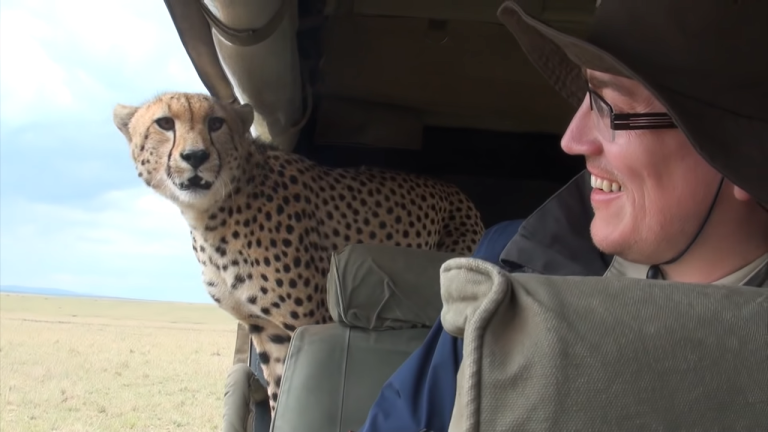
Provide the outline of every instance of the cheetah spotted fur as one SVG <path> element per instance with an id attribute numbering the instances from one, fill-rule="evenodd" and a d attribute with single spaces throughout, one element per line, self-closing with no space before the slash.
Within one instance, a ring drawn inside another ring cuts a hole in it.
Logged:
<path id="1" fill-rule="evenodd" d="M 478 211 L 456 187 L 422 177 L 375 169 L 330 169 L 295 154 L 281 151 L 253 138 L 248 131 L 254 115 L 250 105 L 231 106 L 217 102 L 205 94 L 166 93 L 138 107 L 118 104 L 113 111 L 114 122 L 129 142 L 130 152 L 140 178 L 155 191 L 177 205 L 190 227 L 194 252 L 202 268 L 203 282 L 215 303 L 247 326 L 261 362 L 273 413 L 278 396 L 288 345 L 295 330 L 300 326 L 332 322 L 326 303 L 325 283 L 332 253 L 352 243 L 376 243 L 466 254 L 470 255 L 484 231 Z"/>

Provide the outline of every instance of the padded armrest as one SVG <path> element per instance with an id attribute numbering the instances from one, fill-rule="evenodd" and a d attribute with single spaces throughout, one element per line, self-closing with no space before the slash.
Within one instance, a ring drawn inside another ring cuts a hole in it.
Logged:
<path id="1" fill-rule="evenodd" d="M 440 319 L 447 333 L 464 339 L 462 360 L 457 379 L 457 391 L 449 431 L 623 431 L 627 430 L 768 431 L 768 290 L 764 288 L 687 283 L 626 277 L 549 276 L 506 272 L 493 264 L 476 259 L 457 259 L 443 265 L 441 277 L 444 308 Z"/>
<path id="2" fill-rule="evenodd" d="M 431 327 L 439 317 L 442 307 L 440 292 L 440 268 L 445 261 L 461 255 L 441 252 L 375 244 L 357 244 L 348 246 L 332 256 L 327 284 L 329 309 L 335 321 L 349 326 L 374 330 Z"/>
<path id="3" fill-rule="evenodd" d="M 266 400 L 267 396 L 266 389 L 261 385 L 256 376 L 246 363 L 237 363 L 231 367 L 228 373 L 225 388 L 223 407 L 223 421 L 222 432 L 245 432 L 249 430 L 247 424 L 250 418 L 250 411 L 249 404 L 253 401 L 261 401 Z"/>
<path id="4" fill-rule="evenodd" d="M 370 408 L 375 401 L 385 382 L 396 370 L 423 342 L 430 329 L 411 329 L 392 331 L 372 331 L 348 327 L 334 323 L 300 327 L 294 334 L 286 361 L 281 388 L 271 432 L 345 432 L 358 429 L 364 424 Z"/>

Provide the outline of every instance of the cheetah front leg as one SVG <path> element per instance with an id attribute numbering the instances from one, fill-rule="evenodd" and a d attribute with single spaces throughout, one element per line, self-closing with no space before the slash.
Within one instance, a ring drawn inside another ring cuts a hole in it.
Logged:
<path id="1" fill-rule="evenodd" d="M 292 334 L 271 322 L 267 321 L 263 321 L 258 324 L 250 324 L 249 329 L 267 385 L 267 390 L 269 397 L 270 410 L 274 419 L 275 409 L 279 394 L 283 375 L 284 367 Z"/>

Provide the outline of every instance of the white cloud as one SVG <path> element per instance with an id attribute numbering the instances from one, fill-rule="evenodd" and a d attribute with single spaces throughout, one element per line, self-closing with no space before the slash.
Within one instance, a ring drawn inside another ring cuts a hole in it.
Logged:
<path id="1" fill-rule="evenodd" d="M 37 29 L 42 35 L 48 33 L 49 29 L 44 23 L 22 11 L 14 10 L 3 10 L 0 14 L 0 74 L 0 110 L 4 122 L 16 123 L 35 113 L 38 107 L 45 105 L 52 105 L 58 108 L 69 108 L 74 104 L 74 98 L 66 83 L 67 75 L 63 68 L 51 59 L 37 40 L 27 37 L 27 33 Z"/>
<path id="2" fill-rule="evenodd" d="M 74 1 L 48 0 L 25 0 L 21 1 L 4 1 L 0 10 L 0 62 L 3 66 L 0 75 L 1 94 L 0 113 L 5 127 L 18 126 L 51 114 L 59 114 L 81 119 L 111 117 L 111 107 L 117 102 L 138 103 L 163 90 L 194 91 L 206 92 L 182 46 L 164 3 L 156 0 L 84 0 Z"/>
<path id="3" fill-rule="evenodd" d="M 0 123 L 2 127 L 2 160 L 4 173 L 0 209 L 0 283 L 69 289 L 127 297 L 208 301 L 185 221 L 174 206 L 137 181 L 132 171 L 126 144 L 112 124 L 111 115 L 115 103 L 140 103 L 161 91 L 206 91 L 185 52 L 162 0 L 2 0 L 0 7 Z M 91 198 L 65 204 L 63 196 Z M 66 189 L 66 194 L 51 192 L 56 187 Z M 57 198 L 54 204 L 39 197 Z M 109 191 L 121 184 L 126 184 L 121 190 Z"/>
<path id="4" fill-rule="evenodd" d="M 69 205 L 57 205 L 31 202 L 19 199 L 5 200 L 2 205 L 0 248 L 0 284 L 62 288 L 101 294 L 146 298 L 170 298 L 207 301 L 198 264 L 191 249 L 191 240 L 186 222 L 175 206 L 146 187 L 109 192 L 87 202 Z"/>

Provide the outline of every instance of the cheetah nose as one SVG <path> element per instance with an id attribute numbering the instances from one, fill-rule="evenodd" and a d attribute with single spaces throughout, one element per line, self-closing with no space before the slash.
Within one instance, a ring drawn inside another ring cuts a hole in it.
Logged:
<path id="1" fill-rule="evenodd" d="M 209 151 L 203 150 L 193 150 L 184 152 L 180 154 L 181 159 L 188 163 L 192 168 L 196 169 L 200 167 L 209 159 L 210 155 Z"/>

